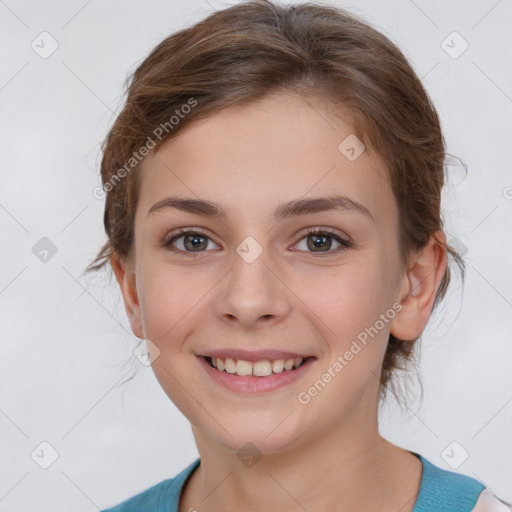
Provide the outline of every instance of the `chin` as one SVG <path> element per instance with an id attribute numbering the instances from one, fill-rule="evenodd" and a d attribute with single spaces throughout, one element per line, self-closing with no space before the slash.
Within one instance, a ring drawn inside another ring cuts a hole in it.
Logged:
<path id="1" fill-rule="evenodd" d="M 288 418 L 283 421 L 283 414 L 276 418 L 268 418 L 264 421 L 259 420 L 250 414 L 247 419 L 243 420 L 239 417 L 235 421 L 222 423 L 228 432 L 218 425 L 209 425 L 207 429 L 202 429 L 207 431 L 209 436 L 213 438 L 225 448 L 241 454 L 245 453 L 254 455 L 282 453 L 288 451 L 292 445 L 297 444 L 302 435 L 296 428 L 297 426 Z"/>

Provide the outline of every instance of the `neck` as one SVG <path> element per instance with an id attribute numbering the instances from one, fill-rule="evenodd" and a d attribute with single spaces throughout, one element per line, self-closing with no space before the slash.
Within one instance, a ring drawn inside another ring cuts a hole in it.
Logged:
<path id="1" fill-rule="evenodd" d="M 421 479 L 421 461 L 409 452 L 390 443 L 379 435 L 376 420 L 362 428 L 352 429 L 347 425 L 326 431 L 322 435 L 280 453 L 266 453 L 242 464 L 235 450 L 230 450 L 216 442 L 204 432 L 194 426 L 193 431 L 201 458 L 201 464 L 191 478 L 180 500 L 180 512 L 197 509 L 206 512 L 233 510 L 279 512 L 283 510 L 305 510 L 309 512 L 334 510 L 338 512 L 399 510 L 403 512 L 412 512 Z"/>

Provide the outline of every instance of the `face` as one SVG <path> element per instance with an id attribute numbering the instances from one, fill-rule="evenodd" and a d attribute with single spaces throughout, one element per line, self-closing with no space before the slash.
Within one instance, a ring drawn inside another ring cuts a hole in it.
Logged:
<path id="1" fill-rule="evenodd" d="M 164 391 L 195 427 L 225 447 L 237 449 L 250 440 L 261 452 L 276 453 L 309 441 L 345 424 L 361 430 L 375 423 L 380 370 L 390 330 L 398 327 L 399 303 L 409 283 L 399 266 L 397 206 L 380 162 L 366 149 L 354 160 L 352 153 L 338 149 L 341 142 L 354 132 L 348 119 L 331 116 L 321 104 L 291 94 L 277 93 L 249 106 L 229 108 L 190 126 L 143 162 L 141 187 L 135 221 L 135 251 L 126 273 L 117 272 L 134 334 L 151 341 L 154 372 Z M 226 358 L 260 361 L 259 364 L 240 363 L 239 370 L 263 373 L 274 367 L 272 376 L 238 376 L 211 367 L 204 356 L 218 355 L 226 367 Z M 304 358 L 302 367 L 279 372 L 280 361 L 296 357 Z"/>

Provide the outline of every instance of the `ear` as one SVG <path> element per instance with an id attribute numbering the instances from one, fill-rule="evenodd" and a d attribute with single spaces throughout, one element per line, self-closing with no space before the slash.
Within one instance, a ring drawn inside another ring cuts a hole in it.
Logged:
<path id="1" fill-rule="evenodd" d="M 390 331 L 396 338 L 404 340 L 413 340 L 418 339 L 425 327 L 431 313 L 436 294 L 447 266 L 447 255 L 446 250 L 442 243 L 446 243 L 446 237 L 442 231 L 438 231 L 431 236 L 429 243 L 412 258 L 412 265 L 402 279 L 398 300 L 401 304 L 402 308 L 391 322 Z"/>
<path id="2" fill-rule="evenodd" d="M 136 285 L 136 276 L 129 261 L 125 260 L 120 260 L 116 255 L 112 255 L 110 261 L 122 294 L 126 312 L 133 332 L 139 338 L 144 339 L 141 318 L 141 310 Z"/>

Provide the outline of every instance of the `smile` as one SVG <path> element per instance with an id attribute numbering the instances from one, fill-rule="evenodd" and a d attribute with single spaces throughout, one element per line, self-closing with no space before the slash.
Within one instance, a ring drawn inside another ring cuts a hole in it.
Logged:
<path id="1" fill-rule="evenodd" d="M 317 360 L 316 356 L 278 358 L 274 356 L 267 359 L 261 359 L 254 354 L 246 359 L 223 356 L 219 357 L 213 354 L 209 356 L 205 355 L 195 356 L 211 382 L 236 393 L 251 394 L 267 393 L 287 386 L 301 378 Z M 255 359 L 250 362 L 247 359 Z"/>
<path id="2" fill-rule="evenodd" d="M 219 371 L 231 374 L 236 374 L 240 376 L 252 376 L 265 377 L 274 374 L 278 374 L 284 371 L 291 371 L 297 369 L 304 363 L 305 359 L 301 357 L 285 359 L 266 360 L 254 361 L 253 362 L 241 359 L 236 360 L 231 358 L 208 357 L 207 355 L 206 359 L 210 366 Z"/>

